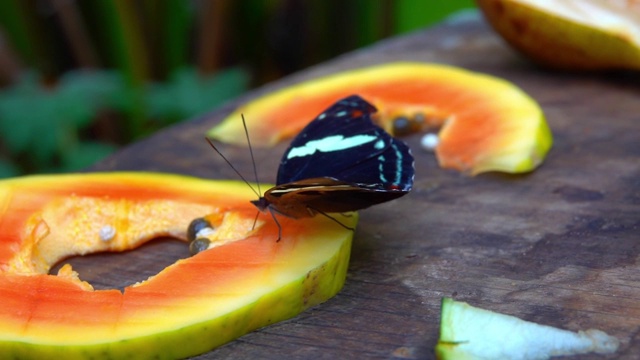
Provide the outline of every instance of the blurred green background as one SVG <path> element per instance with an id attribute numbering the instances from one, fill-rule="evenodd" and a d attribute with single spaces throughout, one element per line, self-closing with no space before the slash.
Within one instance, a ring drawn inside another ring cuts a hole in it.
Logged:
<path id="1" fill-rule="evenodd" d="M 66 172 L 81 169 L 108 155 L 122 146 L 171 124 L 210 110 L 252 88 L 351 50 L 371 44 L 383 38 L 429 26 L 459 10 L 474 7 L 473 0 L 104 0 L 0 0 L 0 178 L 32 173 Z"/>

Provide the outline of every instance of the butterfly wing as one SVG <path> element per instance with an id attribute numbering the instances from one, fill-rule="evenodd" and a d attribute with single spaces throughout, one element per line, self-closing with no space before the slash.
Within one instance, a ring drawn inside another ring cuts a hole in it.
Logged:
<path id="1" fill-rule="evenodd" d="M 300 218 L 313 216 L 317 213 L 346 212 L 356 211 L 403 196 L 408 192 L 400 190 L 386 190 L 359 186 L 330 178 L 324 177 L 322 178 L 312 178 L 284 184 L 271 188 L 265 195 L 266 203 L 279 213 L 294 218 Z"/>
<path id="2" fill-rule="evenodd" d="M 356 95 L 352 95 L 337 102 L 309 123 L 293 141 L 282 157 L 276 184 L 280 185 L 306 179 L 326 177 L 372 189 L 407 191 L 411 189 L 414 175 L 413 158 L 409 149 L 403 142 L 395 139 L 371 121 L 371 115 L 377 111 L 375 107 Z"/>

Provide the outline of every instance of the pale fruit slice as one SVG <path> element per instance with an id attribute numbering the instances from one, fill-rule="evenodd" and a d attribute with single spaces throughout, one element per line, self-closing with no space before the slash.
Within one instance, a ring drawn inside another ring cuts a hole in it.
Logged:
<path id="1" fill-rule="evenodd" d="M 506 41 L 538 63 L 552 67 L 568 69 L 640 69 L 640 1 L 597 0 L 476 0 L 488 21 Z"/>
<path id="2" fill-rule="evenodd" d="M 613 353 L 617 350 L 619 343 L 617 339 L 601 331 L 592 329 L 575 333 L 569 331 L 525 321 L 515 317 L 477 308 L 463 302 L 459 302 L 449 298 L 442 298 L 440 338 L 436 347 L 436 355 L 438 359 L 473 360 L 478 359 L 489 360 L 493 359 L 500 360 L 505 359 L 518 360 L 548 359 L 553 356 L 575 355 L 593 352 L 605 354 Z"/>

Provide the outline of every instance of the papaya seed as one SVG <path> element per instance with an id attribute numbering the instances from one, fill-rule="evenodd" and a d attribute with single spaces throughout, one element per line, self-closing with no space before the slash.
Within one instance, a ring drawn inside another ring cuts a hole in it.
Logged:
<path id="1" fill-rule="evenodd" d="M 211 229 L 212 227 L 211 223 L 203 218 L 197 218 L 192 220 L 189 225 L 187 231 L 187 240 L 190 242 L 195 241 L 199 233 L 203 230 L 208 228 Z"/>
<path id="2" fill-rule="evenodd" d="M 104 225 L 99 231 L 99 236 L 102 241 L 106 242 L 110 241 L 114 238 L 116 234 L 116 230 L 113 226 L 109 225 Z"/>
<path id="3" fill-rule="evenodd" d="M 192 256 L 197 254 L 205 250 L 207 250 L 210 244 L 210 240 L 206 238 L 201 237 L 196 239 L 189 244 L 189 250 Z"/>
<path id="4" fill-rule="evenodd" d="M 409 118 L 402 116 L 398 116 L 400 117 L 396 117 L 393 121 L 393 125 L 392 130 L 394 136 L 399 136 L 406 135 L 411 133 L 413 128 L 411 120 Z"/>
<path id="5" fill-rule="evenodd" d="M 437 134 L 431 133 L 427 133 L 421 138 L 420 142 L 423 149 L 433 152 L 436 148 L 439 142 L 439 138 Z"/>
<path id="6" fill-rule="evenodd" d="M 424 128 L 427 118 L 424 113 L 416 113 L 411 117 L 403 116 L 399 116 L 393 119 L 392 126 L 392 131 L 394 136 L 403 136 L 408 135 L 419 132 Z"/>

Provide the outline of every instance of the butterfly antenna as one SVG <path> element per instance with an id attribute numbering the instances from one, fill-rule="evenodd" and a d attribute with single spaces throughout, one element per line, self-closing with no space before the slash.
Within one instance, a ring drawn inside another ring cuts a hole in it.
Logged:
<path id="1" fill-rule="evenodd" d="M 253 152 L 249 134 L 245 119 L 243 114 L 241 114 L 242 121 L 249 150 L 252 162 L 253 170 L 258 190 L 259 197 L 260 197 L 262 193 L 260 189 L 260 183 L 258 177 L 257 169 L 255 160 Z"/>
<path id="2" fill-rule="evenodd" d="M 258 191 L 258 197 L 260 198 L 262 193 L 260 187 L 260 182 L 258 176 L 256 164 L 253 152 L 249 134 L 245 119 L 243 114 L 241 114 L 242 121 L 249 150 L 252 162 L 253 170 Z M 255 228 L 258 218 L 260 214 L 260 211 L 258 211 L 254 219 L 252 230 Z M 279 242 L 279 237 L 278 240 Z"/>
<path id="3" fill-rule="evenodd" d="M 246 179 L 232 164 L 217 148 L 213 143 L 208 137 L 205 137 L 205 138 L 209 144 L 220 156 L 234 171 L 251 189 L 259 198 L 261 196 L 256 190 Z M 254 163 L 254 167 L 255 169 L 255 165 Z"/>

